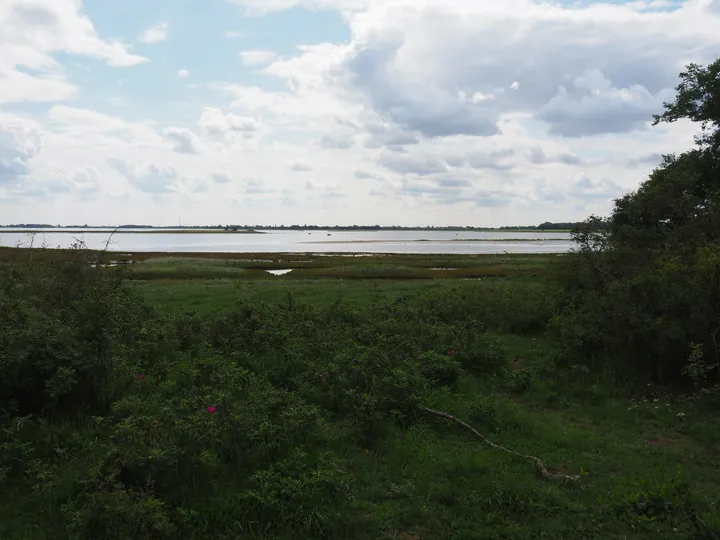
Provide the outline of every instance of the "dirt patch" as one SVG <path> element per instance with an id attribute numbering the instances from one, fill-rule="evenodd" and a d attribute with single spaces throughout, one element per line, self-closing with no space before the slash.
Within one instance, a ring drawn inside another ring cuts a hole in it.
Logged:
<path id="1" fill-rule="evenodd" d="M 648 441 L 651 445 L 660 446 L 669 446 L 677 442 L 676 440 L 665 437 L 660 435 L 656 435 L 648 439 Z"/>
<path id="2" fill-rule="evenodd" d="M 521 370 L 525 367 L 525 362 L 523 359 L 519 358 L 514 358 L 508 361 L 511 370 L 515 373 L 519 372 Z"/>

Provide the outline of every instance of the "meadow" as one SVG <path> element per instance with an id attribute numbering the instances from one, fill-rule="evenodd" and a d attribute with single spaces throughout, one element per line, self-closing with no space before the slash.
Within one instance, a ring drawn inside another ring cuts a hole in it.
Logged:
<path id="1" fill-rule="evenodd" d="M 335 538 L 339 539 L 582 538 L 714 538 L 720 519 L 720 470 L 716 462 L 720 422 L 698 395 L 617 378 L 564 359 L 552 325 L 562 288 L 552 279 L 562 255 L 455 256 L 451 255 L 370 256 L 95 253 L 84 250 L 0 250 L 0 413 L 0 478 L 5 496 L 0 500 L 0 539 L 133 538 Z M 517 454 L 492 446 L 461 424 L 427 411 L 441 411 L 469 424 L 483 437 Z M 545 478 L 530 455 L 543 461 Z M 267 270 L 294 270 L 276 277 Z"/>
<path id="2" fill-rule="evenodd" d="M 689 63 L 664 114 L 653 116 L 654 124 L 687 119 L 700 125 L 693 150 L 666 156 L 637 190 L 616 198 L 611 215 L 571 225 L 574 252 L 562 255 L 414 255 L 332 256 L 319 254 L 121 253 L 89 251 L 80 243 L 67 250 L 0 248 L 0 534 L 2 540 L 268 539 L 431 539 L 720 539 L 720 256 L 720 227 L 718 82 L 720 59 L 705 67 Z"/>

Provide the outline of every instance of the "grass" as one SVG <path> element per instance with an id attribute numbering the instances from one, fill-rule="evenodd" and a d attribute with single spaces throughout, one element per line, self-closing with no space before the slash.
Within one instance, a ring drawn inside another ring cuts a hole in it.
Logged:
<path id="1" fill-rule="evenodd" d="M 267 270 L 294 270 L 281 278 L 285 281 L 334 278 L 343 279 L 359 279 L 424 280 L 511 277 L 532 277 L 541 275 L 560 257 L 555 254 L 504 254 L 500 255 L 406 254 L 401 255 L 377 254 L 363 256 L 308 253 L 215 253 L 103 252 L 87 250 L 87 260 L 118 264 L 128 263 L 128 278 L 141 280 L 198 279 L 268 279 Z M 0 264 L 24 263 L 30 260 L 37 262 L 62 262 L 74 258 L 73 250 L 11 248 L 0 248 Z"/>
<path id="2" fill-rule="evenodd" d="M 321 426 L 328 432 L 328 447 L 304 449 L 308 452 L 327 451 L 335 457 L 339 470 L 351 479 L 353 495 L 344 504 L 329 498 L 319 507 L 309 500 L 296 511 L 306 523 L 322 523 L 340 508 L 343 526 L 330 533 L 298 526 L 291 535 L 262 521 L 237 526 L 232 523 L 241 474 L 215 477 L 213 499 L 227 504 L 207 507 L 204 514 L 182 514 L 205 525 L 224 523 L 228 538 L 447 539 L 504 538 L 510 539 L 689 538 L 704 532 L 683 505 L 696 512 L 713 527 L 720 525 L 720 467 L 716 466 L 720 443 L 720 418 L 704 409 L 704 404 L 649 387 L 638 391 L 575 368 L 557 366 L 557 343 L 541 330 L 551 315 L 551 293 L 541 277 L 557 256 L 539 255 L 438 256 L 418 255 L 354 257 L 262 254 L 134 254 L 121 255 L 137 262 L 126 269 L 133 289 L 165 319 L 192 313 L 196 320 L 220 321 L 242 302 L 252 307 L 264 302 L 281 304 L 286 309 L 318 309 L 318 319 L 310 326 L 281 328 L 281 339 L 299 339 L 307 331 L 323 336 L 322 316 L 350 317 L 388 302 L 413 302 L 413 294 L 430 294 L 439 299 L 452 297 L 472 309 L 478 333 L 490 332 L 508 356 L 498 372 L 463 372 L 456 384 L 435 388 L 426 397 L 425 405 L 458 416 L 495 442 L 522 453 L 540 457 L 547 466 L 581 476 L 577 482 L 544 482 L 535 478 L 532 464 L 488 447 L 459 426 L 421 413 L 400 423 L 387 418 L 367 440 L 346 436 L 351 424 L 339 415 L 327 413 Z M 40 513 L 23 491 L 10 491 L 0 503 L 0 538 L 11 540 L 43 540 L 68 538 L 49 525 L 61 501 L 54 501 Z M 195 366 L 192 377 L 210 378 L 236 355 L 246 354 L 242 347 L 228 349 L 215 368 Z M 279 361 L 273 350 L 276 337 L 262 328 L 253 332 L 269 349 L 265 360 L 272 367 Z M 93 445 L 93 427 L 84 427 L 78 416 L 74 445 Z M 187 509 L 196 508 L 201 487 L 187 487 L 174 496 L 186 499 Z M 437 331 L 428 327 L 417 335 L 376 336 L 377 346 L 391 339 L 420 339 Z M 291 268 L 293 273 L 272 278 L 265 270 Z M 60 261 L 61 256 L 38 251 L 36 257 Z M 320 371 L 328 363 L 320 352 L 314 360 Z M 202 525 L 186 538 L 204 538 Z M 201 455 L 213 468 L 218 456 Z M 230 394 L 244 395 L 250 389 L 237 387 Z M 270 490 L 261 494 L 269 500 L 278 494 Z M 298 375 L 282 382 L 292 388 Z M 188 385 L 191 379 L 178 379 L 175 384 Z M 298 314 L 297 325 L 307 324 Z M 540 320 L 540 328 L 527 323 Z"/>
<path id="3" fill-rule="evenodd" d="M 377 281 L 326 279 L 304 280 L 286 280 L 282 279 L 260 279 L 244 281 L 216 279 L 190 280 L 139 280 L 134 283 L 136 290 L 147 299 L 149 303 L 167 314 L 178 314 L 189 312 L 200 314 L 208 314 L 230 309 L 242 301 L 287 302 L 290 294 L 295 304 L 328 307 L 339 301 L 351 306 L 360 308 L 385 299 L 392 299 L 409 292 L 418 291 L 439 291 L 464 285 L 447 280 L 427 280 L 422 282 L 385 280 Z"/>
<path id="4" fill-rule="evenodd" d="M 655 482 L 657 491 L 672 490 L 679 466 L 700 512 L 719 520 L 717 487 L 720 483 L 720 470 L 714 461 L 720 439 L 714 431 L 720 424 L 690 402 L 635 395 L 598 381 L 585 380 L 581 372 L 568 377 L 553 368 L 554 343 L 539 334 L 522 335 L 502 332 L 497 334 L 509 355 L 508 369 L 502 377 L 486 379 L 466 375 L 455 392 L 438 391 L 429 406 L 446 411 L 468 421 L 496 443 L 540 457 L 547 465 L 581 475 L 578 485 L 548 484 L 534 479 L 532 465 L 488 448 L 458 426 L 430 417 L 409 429 L 390 428 L 374 447 L 347 451 L 348 466 L 360 485 L 355 512 L 371 516 L 375 528 L 356 532 L 347 538 L 455 539 L 460 538 L 685 538 L 694 525 L 677 512 L 649 519 L 631 501 Z M 201 314 L 227 309 L 239 301 L 286 302 L 289 294 L 298 305 L 328 306 L 339 300 L 358 309 L 417 290 L 441 291 L 459 287 L 469 293 L 482 286 L 511 288 L 521 281 L 533 280 L 552 258 L 545 256 L 495 256 L 485 258 L 489 266 L 502 264 L 512 277 L 479 282 L 445 279 L 423 280 L 384 280 L 300 279 L 288 276 L 235 282 L 230 280 L 144 281 L 135 284 L 150 302 L 166 312 L 194 311 Z M 477 268 L 477 258 L 450 258 L 400 257 L 390 259 L 405 269 L 442 265 Z M 379 258 L 357 259 L 354 272 L 375 267 Z M 342 274 L 343 265 L 329 266 L 336 276 Z M 248 267 L 266 266 L 267 262 L 254 262 Z M 278 266 L 292 266 L 284 259 Z"/>

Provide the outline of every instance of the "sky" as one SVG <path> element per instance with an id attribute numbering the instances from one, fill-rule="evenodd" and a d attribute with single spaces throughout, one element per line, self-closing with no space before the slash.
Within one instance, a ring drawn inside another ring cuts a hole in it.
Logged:
<path id="1" fill-rule="evenodd" d="M 591 214 L 608 215 L 616 198 L 638 187 L 665 154 L 689 149 L 698 127 L 686 122 L 652 126 L 652 117 L 674 98 L 678 75 L 689 62 L 707 64 L 720 56 L 720 0 L 555 1 L 533 0 L 0 0 L 0 223 L 201 225 L 205 224 L 440 225 L 495 226 L 581 220 Z"/>

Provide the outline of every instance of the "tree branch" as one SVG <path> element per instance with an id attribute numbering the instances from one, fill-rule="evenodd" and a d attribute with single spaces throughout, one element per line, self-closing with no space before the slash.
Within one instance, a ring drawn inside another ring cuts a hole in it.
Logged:
<path id="1" fill-rule="evenodd" d="M 421 406 L 419 409 L 434 416 L 450 420 L 462 426 L 470 431 L 487 445 L 491 447 L 505 452 L 525 460 L 531 460 L 535 465 L 537 477 L 546 480 L 553 480 L 558 479 L 575 481 L 579 479 L 579 476 L 560 473 L 550 473 L 540 459 L 534 456 L 524 455 L 491 441 L 468 424 L 464 422 L 456 417 L 444 412 L 431 409 Z"/>

